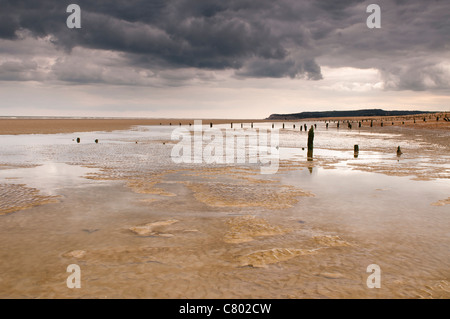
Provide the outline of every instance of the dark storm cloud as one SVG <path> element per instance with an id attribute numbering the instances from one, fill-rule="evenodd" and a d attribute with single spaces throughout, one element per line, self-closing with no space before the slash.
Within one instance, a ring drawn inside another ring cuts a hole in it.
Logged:
<path id="1" fill-rule="evenodd" d="M 320 73 L 320 68 L 313 59 L 303 61 L 287 60 L 274 60 L 270 61 L 266 60 L 258 60 L 250 62 L 241 70 L 237 71 L 236 74 L 243 77 L 262 77 L 277 78 L 288 77 L 292 78 L 301 77 L 305 77 L 311 80 L 320 80 L 322 77 Z"/>
<path id="2" fill-rule="evenodd" d="M 71 58 L 61 59 L 54 67 L 54 76 L 64 81 L 85 82 L 108 82 L 108 78 L 99 74 L 106 74 L 114 78 L 111 72 L 118 71 L 117 78 L 127 69 L 137 72 L 144 69 L 158 75 L 158 71 L 185 68 L 208 70 L 234 69 L 237 77 L 301 78 L 316 80 L 322 79 L 321 66 L 338 67 L 374 68 L 379 70 L 387 89 L 402 90 L 448 89 L 449 77 L 450 20 L 447 15 L 450 10 L 450 1 L 394 1 L 278 0 L 242 0 L 194 0 L 190 1 L 174 0 L 126 0 L 66 1 L 0 0 L 0 38 L 19 41 L 20 33 L 25 31 L 37 38 L 49 37 L 49 42 L 58 49 L 61 55 L 70 56 L 77 47 L 115 53 L 121 56 L 120 65 L 114 64 L 114 71 L 105 72 L 109 62 L 99 61 L 95 54 L 91 58 L 92 66 L 71 76 L 61 61 L 71 62 Z M 69 30 L 65 23 L 67 17 L 66 8 L 72 1 L 82 8 L 82 29 Z M 365 24 L 368 15 L 365 9 L 369 3 L 378 3 L 382 9 L 382 29 L 368 29 Z M 26 79 L 34 74 L 29 72 Z"/>

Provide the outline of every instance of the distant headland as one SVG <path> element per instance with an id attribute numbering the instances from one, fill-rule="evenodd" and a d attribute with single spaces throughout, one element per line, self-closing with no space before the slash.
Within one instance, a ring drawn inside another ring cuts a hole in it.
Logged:
<path id="1" fill-rule="evenodd" d="M 390 111 L 379 109 L 364 109 L 360 110 L 355 110 L 333 111 L 309 112 L 294 113 L 288 114 L 271 114 L 266 120 L 291 120 L 313 118 L 322 118 L 345 117 L 359 117 L 382 116 L 403 116 L 408 115 L 425 114 L 434 113 L 436 112 L 418 111 Z"/>

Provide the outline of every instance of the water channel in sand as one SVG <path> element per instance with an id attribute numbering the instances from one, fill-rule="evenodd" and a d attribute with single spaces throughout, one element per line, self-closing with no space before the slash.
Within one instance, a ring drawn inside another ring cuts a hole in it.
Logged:
<path id="1" fill-rule="evenodd" d="M 318 122 L 313 162 L 306 159 L 306 133 L 291 129 L 280 130 L 280 166 L 277 174 L 261 175 L 258 165 L 243 164 L 235 165 L 175 164 L 169 156 L 174 144 L 169 138 L 174 126 L 140 126 L 127 131 L 34 135 L 0 136 L 0 298 L 41 298 L 122 298 L 338 298 L 347 297 L 368 298 L 450 298 L 450 204 L 450 149 L 443 141 L 450 137 L 448 132 L 434 133 L 395 128 L 355 130 L 327 128 Z M 77 263 L 82 270 L 82 289 L 71 290 L 66 287 L 67 265 Z M 368 289 L 366 266 L 376 263 L 382 268 L 382 289 Z M 352 155 L 355 143 L 361 148 L 357 159 Z M 270 128 L 271 123 L 256 123 L 255 128 Z M 398 158 L 394 151 L 400 145 L 404 154 Z M 225 130 L 227 125 L 214 126 Z"/>

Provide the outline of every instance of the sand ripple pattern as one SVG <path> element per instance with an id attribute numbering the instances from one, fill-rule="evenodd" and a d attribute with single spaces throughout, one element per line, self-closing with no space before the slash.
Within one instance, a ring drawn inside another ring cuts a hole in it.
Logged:
<path id="1" fill-rule="evenodd" d="M 171 235 L 172 234 L 161 233 L 162 229 L 166 228 L 164 227 L 178 222 L 178 220 L 167 220 L 165 221 L 161 221 L 150 223 L 144 225 L 136 226 L 129 228 L 131 231 L 139 235 L 144 236 L 154 235 L 165 236 Z"/>
<path id="2" fill-rule="evenodd" d="M 313 239 L 316 243 L 322 246 L 331 247 L 340 247 L 351 246 L 351 244 L 343 240 L 338 236 L 332 235 L 325 235 L 321 236 L 314 236 Z"/>
<path id="3" fill-rule="evenodd" d="M 0 215 L 5 215 L 14 212 L 34 207 L 34 206 L 43 205 L 49 203 L 53 203 L 57 202 L 57 196 L 48 196 L 40 194 L 38 189 L 33 188 L 29 188 L 22 184 L 0 184 Z"/>
<path id="4" fill-rule="evenodd" d="M 273 249 L 257 251 L 240 257 L 238 258 L 240 266 L 249 266 L 257 268 L 266 267 L 267 265 L 277 263 L 291 259 L 298 256 L 316 254 L 318 249 L 313 250 L 286 248 L 273 248 Z"/>
<path id="5" fill-rule="evenodd" d="M 191 182 L 186 184 L 194 193 L 195 198 L 199 201 L 214 207 L 262 207 L 272 209 L 283 209 L 291 207 L 298 202 L 298 197 L 302 196 L 307 197 L 313 196 L 312 194 L 290 185 L 264 185 L 251 183 L 242 185 L 238 184 L 218 183 L 195 183 Z"/>
<path id="6" fill-rule="evenodd" d="M 252 241 L 254 240 L 254 237 L 265 236 L 271 236 L 283 234 L 287 233 L 290 230 L 277 226 L 271 225 L 264 219 L 253 216 L 248 215 L 246 216 L 241 216 L 234 218 L 230 219 L 227 223 L 230 229 L 225 236 L 224 241 L 228 243 L 240 243 Z"/>

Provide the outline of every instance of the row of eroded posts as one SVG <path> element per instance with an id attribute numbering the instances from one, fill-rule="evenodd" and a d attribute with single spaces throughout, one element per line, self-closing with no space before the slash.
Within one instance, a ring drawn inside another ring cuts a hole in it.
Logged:
<path id="1" fill-rule="evenodd" d="M 307 156 L 308 160 L 313 160 L 314 136 L 314 128 L 317 128 L 317 124 L 314 124 L 314 126 L 312 125 L 308 132 L 307 147 Z M 358 158 L 359 154 L 359 145 L 354 145 L 354 158 Z M 353 121 L 346 120 L 341 122 L 343 123 L 347 122 L 347 128 L 352 129 L 352 125 Z M 358 122 L 358 127 L 361 128 L 362 126 L 362 122 L 366 121 L 369 122 L 369 119 L 364 119 Z M 307 131 L 307 125 L 300 125 L 300 131 L 304 130 Z M 397 151 L 397 156 L 400 156 L 402 153 L 400 146 L 398 146 Z M 445 113 L 443 117 L 444 120 L 450 122 L 450 120 Z M 374 123 L 374 119 L 370 119 L 370 127 L 373 127 Z M 326 128 L 328 129 L 330 121 L 325 121 Z M 379 126 L 383 127 L 384 124 L 382 118 Z M 337 124 L 337 128 L 341 127 L 340 126 L 340 122 L 338 119 Z M 209 126 L 212 128 L 214 123 L 210 122 Z M 233 128 L 233 122 L 231 122 L 229 127 Z M 283 123 L 281 128 L 285 129 L 285 123 Z M 416 122 L 416 117 L 412 117 L 415 124 Z M 295 129 L 297 125 L 293 124 L 293 129 Z M 436 121 L 439 121 L 439 115 L 436 119 Z M 423 117 L 423 121 L 427 121 L 425 117 Z M 272 130 L 275 126 L 272 122 Z M 243 123 L 241 123 L 240 127 L 243 128 Z M 251 128 L 253 128 L 253 121 L 251 124 Z M 78 137 L 77 142 L 80 143 L 79 139 Z M 406 122 L 402 121 L 402 125 Z M 98 143 L 98 139 L 94 142 Z M 168 124 L 172 126 L 172 123 Z M 394 125 L 394 122 L 391 123 Z M 181 126 L 181 123 L 178 124 Z M 191 123 L 188 124 L 191 126 Z M 162 123 L 159 124 L 162 125 Z"/>

